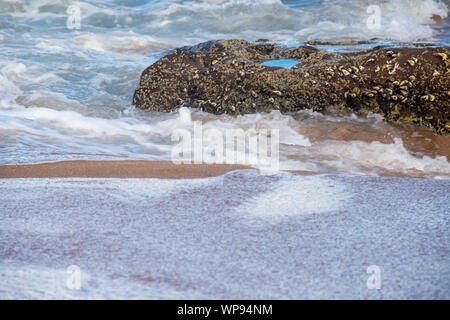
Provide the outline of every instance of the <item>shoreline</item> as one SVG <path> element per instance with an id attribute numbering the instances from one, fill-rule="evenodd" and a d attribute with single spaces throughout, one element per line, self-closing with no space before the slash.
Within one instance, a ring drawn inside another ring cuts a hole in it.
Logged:
<path id="1" fill-rule="evenodd" d="M 18 164 L 8 164 L 0 165 L 0 179 L 27 178 L 124 178 L 122 179 L 135 178 L 182 179 L 199 179 L 220 176 L 229 172 L 239 170 L 261 170 L 247 165 L 231 164 L 210 164 L 206 163 L 196 164 L 176 164 L 169 160 L 100 160 L 78 159 L 76 160 L 63 160 L 51 162 L 45 162 Z M 375 175 L 369 175 L 367 176 L 380 177 L 411 178 L 427 179 L 431 177 L 424 175 L 418 175 L 395 172 L 383 171 Z M 327 174 L 323 172 L 290 169 L 292 170 L 281 170 L 278 172 L 288 172 L 293 174 L 305 176 Z M 329 174 L 340 174 L 337 172 L 329 172 Z"/>
<path id="2" fill-rule="evenodd" d="M 217 176 L 236 170 L 253 169 L 252 167 L 242 165 L 220 164 L 175 164 L 171 161 L 167 160 L 64 160 L 62 161 L 26 164 L 0 165 L 0 178 L 54 178 L 58 177 L 63 178 L 71 177 L 96 178 L 151 178 L 182 179 L 203 178 Z"/>

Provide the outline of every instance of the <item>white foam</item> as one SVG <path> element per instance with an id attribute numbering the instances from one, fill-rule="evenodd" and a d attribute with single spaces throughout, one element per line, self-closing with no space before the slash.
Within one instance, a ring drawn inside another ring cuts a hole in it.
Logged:
<path id="1" fill-rule="evenodd" d="M 54 83 L 67 83 L 66 81 L 57 75 L 54 71 L 48 72 L 43 68 L 37 64 L 29 65 L 25 65 L 24 63 L 12 61 L 13 62 L 0 62 L 0 71 L 1 75 L 10 81 L 16 84 L 21 84 L 27 81 L 31 82 L 40 83 L 47 83 L 51 81 Z"/>
<path id="2" fill-rule="evenodd" d="M 17 64 L 7 64 L 2 66 L 0 73 L 0 86 L 2 89 L 0 92 L 0 108 L 20 108 L 20 106 L 16 103 L 16 99 L 22 92 L 18 86 L 12 80 L 19 78 L 21 73 L 26 69 L 25 65 L 21 64 Z"/>
<path id="3" fill-rule="evenodd" d="M 409 174 L 414 174 L 421 173 L 442 178 L 446 176 L 450 180 L 450 163 L 445 156 L 438 156 L 434 158 L 425 155 L 421 157 L 413 155 L 404 147 L 403 142 L 400 138 L 394 138 L 394 143 L 383 143 L 376 141 L 370 143 L 362 141 L 342 141 L 328 140 L 314 144 L 310 148 L 297 149 L 295 155 L 289 160 L 281 162 L 280 169 L 285 170 L 327 171 L 348 173 L 353 174 L 371 174 L 376 175 L 380 173 L 380 170 L 386 170 L 394 173 Z"/>
<path id="4" fill-rule="evenodd" d="M 118 12 L 113 9 L 110 9 L 104 6 L 97 6 L 85 1 L 74 1 L 72 4 L 65 1 L 51 0 L 35 0 L 31 1 L 23 0 L 17 0 L 12 2 L 21 5 L 13 7 L 17 10 L 8 13 L 14 17 L 28 19 L 32 21 L 40 20 L 50 18 L 66 18 L 67 14 L 66 9 L 71 5 L 77 5 L 80 9 L 82 19 L 98 13 L 106 13 L 112 15 Z"/>
<path id="5" fill-rule="evenodd" d="M 298 131 L 302 126 L 302 121 L 294 120 L 290 115 L 283 115 L 276 111 L 266 114 L 255 114 L 233 117 L 225 115 L 215 116 L 198 111 L 192 112 L 186 108 L 181 108 L 178 114 L 165 115 L 167 119 L 151 119 L 143 118 L 132 112 L 127 115 L 116 118 L 95 117 L 72 110 L 58 110 L 41 107 L 26 108 L 0 111 L 0 116 L 3 120 L 0 127 L 5 132 L 20 132 L 50 141 L 61 141 L 81 150 L 88 150 L 89 146 L 102 151 L 107 150 L 118 155 L 126 155 L 134 157 L 145 157 L 148 152 L 160 159 L 172 159 L 171 154 L 178 141 L 172 141 L 172 134 L 179 129 L 188 130 L 194 140 L 202 137 L 202 141 L 193 141 L 189 145 L 191 154 L 195 154 L 195 149 L 201 144 L 203 151 L 215 148 L 217 141 L 207 135 L 212 132 L 222 134 L 225 156 L 232 155 L 233 159 L 224 158 L 225 163 L 235 163 L 248 164 L 251 159 L 256 159 L 257 155 L 252 153 L 258 151 L 249 149 L 237 150 L 238 158 L 234 158 L 235 143 L 226 139 L 226 133 L 238 129 L 247 134 L 270 134 L 271 129 L 279 130 L 280 152 L 280 170 L 298 170 L 320 172 L 341 172 L 355 174 L 377 174 L 384 170 L 405 174 L 421 173 L 431 175 L 450 176 L 450 163 L 446 157 L 440 156 L 433 158 L 426 156 L 419 157 L 411 154 L 404 146 L 401 138 L 395 138 L 393 143 L 327 140 L 313 143 Z M 193 130 L 201 123 L 203 136 L 196 135 Z M 265 157 L 260 154 L 263 164 Z M 36 99 L 27 101 L 37 103 Z M 247 152 L 243 156 L 238 152 Z"/>
<path id="6" fill-rule="evenodd" d="M 406 149 L 401 138 L 395 138 L 393 143 L 354 141 L 344 141 L 328 140 L 312 143 L 307 136 L 298 133 L 303 125 L 302 120 L 297 121 L 288 115 L 283 115 L 276 110 L 268 114 L 253 114 L 234 117 L 223 115 L 213 120 L 208 120 L 209 116 L 202 113 L 195 113 L 205 117 L 203 125 L 204 130 L 213 129 L 222 132 L 227 129 L 235 129 L 240 128 L 247 131 L 255 131 L 275 129 L 280 130 L 280 170 L 296 170 L 320 172 L 342 172 L 354 174 L 378 174 L 380 169 L 405 174 L 411 173 L 439 174 L 450 175 L 450 163 L 446 157 L 440 156 L 433 158 L 426 156 L 416 156 Z M 323 122 L 328 121 L 334 121 L 338 122 L 347 121 L 366 124 L 376 127 L 386 125 L 379 116 L 370 116 L 366 119 L 358 117 L 354 115 L 346 117 L 335 117 L 327 116 L 310 111 L 304 111 L 309 117 L 318 118 Z M 208 140 L 204 139 L 202 144 L 208 144 Z M 319 122 L 317 126 L 324 125 Z"/>
<path id="7" fill-rule="evenodd" d="M 36 48 L 53 51 L 64 51 L 65 49 L 61 46 L 53 44 L 51 41 L 47 40 L 42 40 L 36 44 Z"/>
<path id="8" fill-rule="evenodd" d="M 154 148 L 163 152 L 169 150 L 168 146 L 159 145 L 151 142 L 145 136 L 153 134 L 162 134 L 164 129 L 159 127 L 140 122 L 132 118 L 112 119 L 105 119 L 101 118 L 84 116 L 79 113 L 69 110 L 64 110 L 60 111 L 46 108 L 29 108 L 21 110 L 17 110 L 13 113 L 9 113 L 8 116 L 13 116 L 17 119 L 21 118 L 38 122 L 38 123 L 53 126 L 60 130 L 64 130 L 72 135 L 78 136 L 84 138 L 92 138 L 119 137 L 123 136 L 131 138 L 141 145 L 150 148 Z"/>
<path id="9" fill-rule="evenodd" d="M 182 123 L 188 124 L 192 123 L 191 113 L 189 109 L 185 107 L 183 107 L 178 110 L 179 115 L 179 121 Z"/>
<path id="10" fill-rule="evenodd" d="M 120 31 L 116 31 L 108 33 L 84 33 L 81 35 L 74 38 L 74 43 L 86 49 L 104 52 L 112 51 L 115 52 L 135 52 L 140 50 L 149 51 L 157 51 L 167 48 L 153 37 L 146 35 L 140 35 L 130 31 L 126 32 Z"/>
<path id="11" fill-rule="evenodd" d="M 414 170 L 431 173 L 436 172 L 450 174 L 450 164 L 444 156 L 439 156 L 434 159 L 424 155 L 422 158 L 413 156 L 404 146 L 401 138 L 395 138 L 393 144 L 385 144 L 377 141 L 369 143 L 360 141 L 343 142 L 345 141 L 335 142 L 329 141 L 317 147 L 322 152 L 333 153 L 337 156 L 338 160 L 326 160 L 327 164 L 332 164 L 341 169 L 348 164 L 348 160 L 352 160 L 356 161 L 361 165 L 372 168 L 377 167 L 404 173 Z"/>
<path id="12" fill-rule="evenodd" d="M 433 16 L 438 16 L 444 19 L 448 16 L 447 6 L 442 2 L 434 0 L 392 0 L 374 3 L 370 0 L 340 0 L 323 2 L 319 5 L 307 7 L 296 10 L 288 8 L 278 0 L 253 1 L 249 0 L 232 0 L 216 2 L 169 1 L 166 6 L 158 7 L 158 13 L 147 13 L 152 17 L 151 22 L 147 25 L 149 29 L 167 28 L 179 33 L 188 24 L 196 23 L 196 29 L 187 34 L 185 39 L 197 43 L 200 39 L 235 38 L 248 38 L 255 39 L 261 37 L 280 40 L 296 40 L 327 39 L 331 40 L 346 39 L 369 39 L 375 37 L 404 41 L 433 38 L 435 31 L 428 24 L 434 24 Z M 366 22 L 370 16 L 366 9 L 372 5 L 378 5 L 380 9 L 380 27 L 375 29 L 369 28 Z"/>
<path id="13" fill-rule="evenodd" d="M 289 8 L 279 0 L 256 1 L 252 0 L 202 1 L 157 0 L 138 7 L 98 5 L 84 1 L 77 1 L 76 5 L 80 7 L 81 12 L 82 34 L 79 39 L 83 46 L 92 50 L 105 51 L 135 48 L 141 49 L 162 41 L 177 46 L 187 42 L 192 43 L 207 39 L 228 38 L 266 38 L 282 40 L 339 39 L 367 39 L 375 37 L 405 41 L 433 38 L 436 33 L 430 26 L 434 24 L 433 17 L 448 18 L 448 6 L 440 0 L 389 0 L 375 2 L 371 0 L 345 0 L 323 1 L 314 6 L 304 6 L 297 9 Z M 7 13 L 14 17 L 32 20 L 59 19 L 67 17 L 67 3 L 50 0 L 37 0 L 35 1 L 18 1 L 14 6 L 15 10 Z M 140 35 L 114 36 L 93 35 L 83 31 L 83 24 L 101 26 L 126 26 L 145 23 L 148 31 L 159 31 L 158 39 Z M 368 28 L 366 22 L 370 15 L 366 9 L 373 4 L 379 6 L 381 15 L 381 27 L 374 30 Z M 59 50 L 62 46 L 41 43 L 42 46 Z"/>
<path id="14" fill-rule="evenodd" d="M 280 180 L 270 185 L 270 191 L 265 192 L 252 198 L 237 208 L 237 212 L 262 218 L 287 217 L 296 215 L 315 214 L 322 214 L 332 212 L 339 212 L 341 207 L 351 196 L 346 192 L 344 186 L 337 181 L 325 176 L 312 176 L 286 175 L 278 175 Z"/>

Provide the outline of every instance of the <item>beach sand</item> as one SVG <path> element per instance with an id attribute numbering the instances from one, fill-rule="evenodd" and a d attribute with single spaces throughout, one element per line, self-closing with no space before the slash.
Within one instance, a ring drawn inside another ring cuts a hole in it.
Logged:
<path id="1" fill-rule="evenodd" d="M 230 171 L 242 169 L 249 169 L 250 167 L 239 165 L 217 164 L 176 164 L 170 161 L 130 160 L 72 160 L 65 161 L 17 165 L 6 165 L 0 166 L 0 178 L 34 178 L 67 177 L 115 178 L 161 178 L 176 179 L 203 178 L 221 175 Z"/>
<path id="2" fill-rule="evenodd" d="M 33 163 L 35 164 L 16 164 L 0 165 L 0 178 L 101 178 L 149 178 L 172 179 L 195 179 L 213 177 L 222 175 L 231 171 L 252 169 L 259 170 L 258 168 L 244 165 L 222 164 L 210 164 L 206 163 L 196 164 L 176 164 L 169 160 L 65 160 L 64 161 Z M 398 172 L 394 170 L 384 170 L 381 167 L 377 172 L 378 176 L 405 178 L 426 178 L 430 176 L 418 171 Z M 299 170 L 287 170 L 276 171 L 268 170 L 274 174 L 277 172 L 287 172 L 299 175 L 319 175 L 324 172 Z M 439 176 L 439 171 L 434 173 Z"/>

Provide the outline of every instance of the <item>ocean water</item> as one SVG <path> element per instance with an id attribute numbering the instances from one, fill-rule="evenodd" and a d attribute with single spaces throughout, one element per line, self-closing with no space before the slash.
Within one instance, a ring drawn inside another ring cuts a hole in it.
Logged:
<path id="1" fill-rule="evenodd" d="M 249 0 L 209 0 L 197 1 L 167 0 L 80 1 L 32 0 L 0 0 L 0 164 L 25 163 L 71 159 L 170 159 L 175 143 L 171 135 L 175 129 L 182 128 L 193 131 L 194 121 L 201 121 L 205 127 L 219 129 L 280 129 L 280 168 L 329 173 L 375 175 L 379 174 L 450 178 L 449 138 L 436 136 L 428 130 L 388 125 L 377 114 L 366 117 L 347 116 L 325 116 L 308 110 L 286 115 L 275 112 L 234 117 L 225 115 L 215 116 L 191 109 L 187 118 L 176 112 L 165 114 L 138 110 L 131 105 L 132 96 L 143 70 L 173 48 L 213 39 L 237 38 L 251 40 L 267 38 L 289 46 L 310 40 L 365 40 L 372 39 L 393 45 L 415 41 L 449 44 L 448 2 L 436 0 L 315 0 L 311 1 Z M 371 27 L 373 12 L 379 13 L 380 28 Z M 74 10 L 80 10 L 80 20 L 72 19 Z M 336 50 L 340 48 L 328 46 L 324 49 Z"/>

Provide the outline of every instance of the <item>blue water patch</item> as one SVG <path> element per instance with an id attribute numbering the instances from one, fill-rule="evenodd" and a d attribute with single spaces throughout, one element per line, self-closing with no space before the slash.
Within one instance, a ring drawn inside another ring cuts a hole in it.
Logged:
<path id="1" fill-rule="evenodd" d="M 262 65 L 270 67 L 277 67 L 290 68 L 299 63 L 301 63 L 301 61 L 290 59 L 282 59 L 278 60 L 271 60 L 263 62 L 260 64 Z"/>

